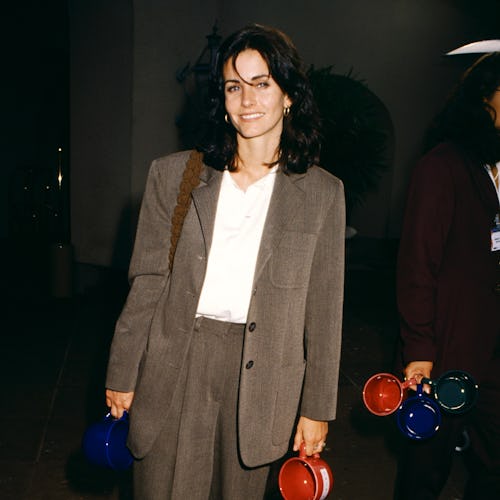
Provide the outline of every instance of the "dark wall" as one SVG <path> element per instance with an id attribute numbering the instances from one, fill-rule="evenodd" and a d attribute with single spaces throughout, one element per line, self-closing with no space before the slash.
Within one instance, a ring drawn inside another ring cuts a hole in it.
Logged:
<path id="1" fill-rule="evenodd" d="M 126 268 L 128 264 L 133 233 L 130 220 L 131 208 L 131 187 L 133 96 L 133 34 L 134 25 L 132 0 L 69 0 L 70 10 L 71 63 L 70 74 L 71 84 L 71 213 L 72 235 L 76 259 L 81 262 Z"/>
<path id="2" fill-rule="evenodd" d="M 375 236 L 397 236 L 409 173 L 419 153 L 423 131 L 445 97 L 451 85 L 471 59 L 444 59 L 443 52 L 478 38 L 500 38 L 500 0 L 378 0 L 311 0 L 304 18 L 304 3 L 290 0 L 256 0 L 251 4 L 241 0 L 187 0 L 180 2 L 161 0 L 54 0 L 47 2 L 25 1 L 11 4 L 2 14 L 2 30 L 6 64 L 0 82 L 2 98 L 0 192 L 0 239 L 22 226 L 22 230 L 43 236 L 53 199 L 43 190 L 47 183 L 52 190 L 56 181 L 58 147 L 63 147 L 63 167 L 69 167 L 69 150 L 72 156 L 72 235 L 78 261 L 126 268 L 134 228 L 134 214 L 142 192 L 148 166 L 154 156 L 176 149 L 175 117 L 182 106 L 183 90 L 175 79 L 175 72 L 199 54 L 216 18 L 223 36 L 251 20 L 281 27 L 293 37 L 305 61 L 319 66 L 333 64 L 341 74 L 353 67 L 387 106 L 395 126 L 396 156 L 393 170 L 382 180 L 380 190 L 371 196 L 357 220 L 362 231 L 365 220 Z M 27 201 L 25 171 L 33 172 L 28 211 L 18 210 L 20 201 Z M 71 86 L 71 145 L 69 141 L 69 90 Z M 33 206 L 39 217 L 30 219 Z M 71 85 L 69 51 L 71 45 Z"/>
<path id="3" fill-rule="evenodd" d="M 62 148 L 62 162 L 66 167 L 68 159 L 69 137 L 69 30 L 67 0 L 53 0 L 49 2 L 26 1 L 12 2 L 2 8 L 2 30 L 5 59 L 0 82 L 2 115 L 0 132 L 2 157 L 0 176 L 1 193 L 0 220 L 0 238 L 5 238 L 10 234 L 31 234 L 38 239 L 55 232 L 50 219 L 59 201 L 57 192 L 58 148 Z"/>

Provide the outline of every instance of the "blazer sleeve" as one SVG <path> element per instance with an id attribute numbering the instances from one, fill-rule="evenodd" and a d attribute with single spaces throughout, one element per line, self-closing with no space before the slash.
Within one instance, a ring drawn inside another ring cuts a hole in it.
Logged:
<path id="1" fill-rule="evenodd" d="M 455 200 L 453 182 L 448 159 L 441 155 L 430 154 L 419 162 L 412 175 L 400 243 L 397 273 L 397 298 L 401 321 L 401 336 L 403 351 L 403 362 L 405 366 L 412 361 L 434 361 L 436 353 L 434 324 L 436 313 L 435 309 L 438 278 L 452 219 Z"/>
<path id="2" fill-rule="evenodd" d="M 131 286 L 124 308 L 117 322 L 111 348 L 107 371 L 106 388 L 125 392 L 134 391 L 141 359 L 146 347 L 150 326 L 158 299 L 169 277 L 168 264 L 168 252 L 170 241 L 171 209 L 166 200 L 167 196 L 165 182 L 162 176 L 165 169 L 160 169 L 159 161 L 155 160 L 152 164 L 149 172 L 140 212 L 134 248 L 129 270 L 129 279 Z"/>
<path id="3" fill-rule="evenodd" d="M 313 259 L 307 296 L 305 324 L 306 369 L 301 400 L 300 415 L 316 420 L 334 420 L 336 413 L 337 392 L 341 349 L 342 321 L 344 284 L 345 242 L 345 205 L 343 185 L 339 180 L 335 179 L 325 216 L 320 229 Z"/>

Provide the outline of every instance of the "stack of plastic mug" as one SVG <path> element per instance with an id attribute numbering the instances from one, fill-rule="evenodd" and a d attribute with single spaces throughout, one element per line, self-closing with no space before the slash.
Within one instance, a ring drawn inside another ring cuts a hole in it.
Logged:
<path id="1" fill-rule="evenodd" d="M 368 410 L 375 415 L 383 416 L 395 413 L 398 427 L 402 433 L 412 439 L 420 440 L 429 438 L 437 432 L 441 423 L 441 410 L 453 414 L 462 414 L 469 410 L 475 403 L 479 387 L 468 373 L 458 370 L 451 370 L 436 379 L 423 378 L 419 384 L 413 379 L 402 382 L 393 375 L 388 373 L 378 373 L 369 378 L 363 388 L 363 401 Z M 413 395 L 408 396 L 408 388 L 416 384 L 417 390 Z M 423 384 L 428 384 L 431 389 L 430 394 L 424 393 Z"/>

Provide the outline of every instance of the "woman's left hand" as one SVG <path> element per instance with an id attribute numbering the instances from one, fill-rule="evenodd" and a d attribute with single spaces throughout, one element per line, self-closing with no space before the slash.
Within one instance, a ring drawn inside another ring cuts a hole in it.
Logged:
<path id="1" fill-rule="evenodd" d="M 322 452 L 326 444 L 326 438 L 328 431 L 328 422 L 313 420 L 303 416 L 301 416 L 298 423 L 296 433 L 294 439 L 293 450 L 298 451 L 302 442 L 305 442 L 306 452 L 307 456 Z"/>

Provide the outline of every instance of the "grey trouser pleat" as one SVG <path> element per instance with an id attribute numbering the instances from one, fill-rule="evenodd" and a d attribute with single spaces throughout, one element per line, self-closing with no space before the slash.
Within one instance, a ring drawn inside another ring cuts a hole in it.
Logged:
<path id="1" fill-rule="evenodd" d="M 165 418 L 165 424 L 152 449 L 145 458 L 134 465 L 134 500 L 263 500 L 269 467 L 248 468 L 243 465 L 238 455 L 237 424 L 237 399 L 244 333 L 244 325 L 217 321 L 198 317 L 187 362 L 180 375 L 180 382 L 174 396 L 171 408 Z"/>

